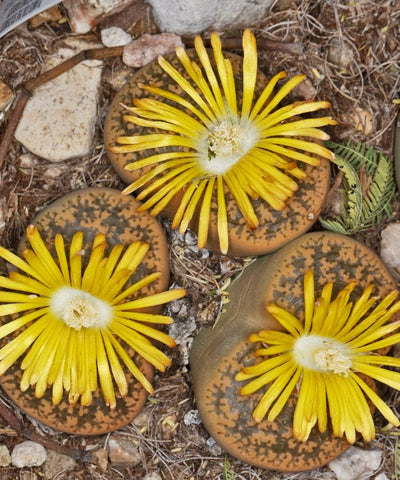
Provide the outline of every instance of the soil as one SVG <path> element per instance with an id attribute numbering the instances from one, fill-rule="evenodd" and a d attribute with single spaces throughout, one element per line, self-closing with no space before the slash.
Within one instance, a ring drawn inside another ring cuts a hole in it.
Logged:
<path id="1" fill-rule="evenodd" d="M 313 98 L 331 101 L 333 117 L 340 123 L 328 130 L 333 141 L 340 142 L 350 140 L 374 146 L 379 152 L 392 157 L 394 128 L 398 107 L 400 76 L 400 6 L 397 0 L 339 2 L 335 0 L 282 0 L 275 3 L 269 15 L 253 30 L 258 38 L 299 43 L 304 53 L 296 54 L 280 49 L 259 51 L 259 67 L 269 76 L 283 69 L 290 75 L 305 73 L 309 79 L 294 93 L 299 98 Z M 189 232 L 182 236 L 171 230 L 169 222 L 162 220 L 170 243 L 171 283 L 175 286 L 184 286 L 189 293 L 185 300 L 166 308 L 175 318 L 175 330 L 182 340 L 172 353 L 172 366 L 168 371 L 154 377 L 155 395 L 149 399 L 140 418 L 117 433 L 129 436 L 137 442 L 142 460 L 137 466 L 123 469 L 110 465 L 104 470 L 98 465 L 80 463 L 74 471 L 57 474 L 57 480 L 74 479 L 142 479 L 148 472 L 156 472 L 165 480 L 216 479 L 270 480 L 275 479 L 326 479 L 335 478 L 328 467 L 301 474 L 286 474 L 254 468 L 229 457 L 211 439 L 200 422 L 191 423 L 187 414 L 195 409 L 187 352 L 194 337 L 203 327 L 213 325 L 223 307 L 226 286 L 253 258 L 230 258 L 196 248 L 196 237 Z M 110 165 L 103 144 L 103 126 L 106 113 L 123 77 L 135 71 L 124 66 L 120 58 L 105 59 L 93 148 L 90 155 L 54 165 L 30 153 L 31 159 L 27 167 L 24 147 L 16 141 L 12 141 L 0 175 L 0 208 L 3 212 L 5 224 L 0 231 L 0 242 L 4 247 L 15 249 L 29 222 L 42 208 L 69 191 L 86 187 L 111 187 L 121 189 L 125 187 Z M 63 21 L 46 23 L 34 29 L 26 23 L 0 39 L 0 78 L 17 93 L 25 83 L 44 71 L 44 58 L 55 50 L 72 33 L 64 11 L 60 6 Z M 400 452 L 398 444 L 400 429 L 386 428 L 381 416 L 376 414 L 377 436 L 369 445 L 360 442 L 355 445 L 364 449 L 377 448 L 383 450 L 383 461 L 377 473 L 386 473 L 389 478 L 400 479 Z M 0 393 L 0 401 L 11 409 L 29 431 L 42 435 L 49 441 L 85 451 L 87 445 L 107 446 L 109 436 L 81 437 L 58 433 L 42 426 L 11 405 L 5 395 Z M 400 220 L 399 197 L 397 191 L 392 204 L 393 218 L 384 217 L 381 224 L 355 236 L 379 253 L 380 232 L 390 222 Z M 10 449 L 25 438 L 0 418 L 0 442 Z M 42 467 L 25 468 L 27 475 L 22 476 L 19 469 L 10 466 L 0 470 L 2 480 L 21 478 L 37 479 L 42 476 Z M 133 25 L 130 30 L 136 36 L 146 32 L 155 33 L 156 27 L 149 18 Z M 383 397 L 394 410 L 398 409 L 399 394 L 384 392 Z M 10 115 L 10 111 L 0 119 L 0 139 L 4 133 Z M 241 31 L 228 31 L 223 36 L 240 38 Z M 98 29 L 82 37 L 94 39 L 100 37 Z M 54 166 L 60 168 L 54 176 Z M 321 229 L 317 222 L 314 229 Z"/>

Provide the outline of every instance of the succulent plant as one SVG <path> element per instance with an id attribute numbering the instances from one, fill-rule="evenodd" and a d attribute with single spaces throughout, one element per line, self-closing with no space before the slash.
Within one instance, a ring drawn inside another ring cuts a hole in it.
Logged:
<path id="1" fill-rule="evenodd" d="M 399 425 L 396 416 L 377 395 L 375 381 L 381 381 L 396 388 L 400 388 L 400 374 L 384 367 L 400 365 L 399 359 L 387 356 L 387 348 L 400 340 L 400 322 L 394 314 L 400 309 L 400 302 L 396 302 L 396 285 L 387 268 L 376 254 L 359 242 L 347 236 L 326 232 L 312 232 L 297 238 L 271 255 L 258 258 L 233 281 L 227 290 L 229 301 L 214 327 L 202 330 L 193 342 L 190 360 L 196 403 L 203 422 L 209 433 L 229 454 L 246 462 L 263 468 L 287 471 L 298 471 L 314 469 L 329 462 L 350 446 L 359 432 L 368 440 L 375 434 L 371 415 L 376 407 L 393 425 Z"/>
<path id="2" fill-rule="evenodd" d="M 378 350 L 394 345 L 400 341 L 400 321 L 389 321 L 400 309 L 400 301 L 394 303 L 399 292 L 392 291 L 380 303 L 372 295 L 373 285 L 369 285 L 355 302 L 350 302 L 350 295 L 358 284 L 353 280 L 332 299 L 333 283 L 326 283 L 318 298 L 314 289 L 314 273 L 308 270 L 304 277 L 304 314 L 301 320 L 284 308 L 272 303 L 267 306 L 267 310 L 279 323 L 285 331 L 265 330 L 250 336 L 250 342 L 261 342 L 264 346 L 254 352 L 258 360 L 255 365 L 245 367 L 236 376 L 237 381 L 250 380 L 241 390 L 241 394 L 247 395 L 269 385 L 253 413 L 254 420 L 261 422 L 266 415 L 270 422 L 277 417 L 293 392 L 299 391 L 293 421 L 294 436 L 303 442 L 307 440 L 315 423 L 323 433 L 331 422 L 333 434 L 340 437 L 344 435 L 350 443 L 355 443 L 357 431 L 368 441 L 374 438 L 375 430 L 368 400 L 377 408 L 390 423 L 398 427 L 400 423 L 395 414 L 365 381 L 364 375 L 400 390 L 400 373 L 382 368 L 381 366 L 400 367 L 400 359 L 379 354 Z"/>
<path id="3" fill-rule="evenodd" d="M 274 90 L 279 81 L 287 76 L 281 71 L 269 81 L 259 96 L 254 98 L 257 75 L 257 58 L 256 39 L 249 29 L 243 34 L 243 49 L 244 53 L 241 84 L 242 94 L 239 98 L 231 61 L 223 55 L 220 38 L 214 32 L 211 36 L 215 67 L 200 37 L 195 38 L 195 47 L 200 64 L 193 61 L 182 47 L 177 47 L 176 54 L 184 71 L 183 75 L 165 59 L 159 57 L 159 65 L 172 81 L 169 89 L 140 84 L 141 88 L 149 94 L 148 98 L 134 99 L 134 106 L 125 106 L 130 113 L 124 117 L 127 122 L 149 131 L 138 135 L 119 136 L 116 140 L 119 145 L 108 147 L 112 153 L 145 152 L 150 153 L 124 167 L 130 171 L 145 169 L 144 173 L 125 189 L 125 194 L 139 190 L 137 198 L 144 201 L 139 210 L 150 210 L 152 215 L 160 213 L 179 192 L 183 192 L 171 225 L 183 233 L 197 212 L 198 218 L 198 246 L 202 249 L 207 243 L 211 208 L 214 198 L 217 204 L 217 226 L 220 249 L 225 254 L 228 250 L 228 218 L 226 197 L 228 190 L 250 229 L 256 229 L 260 222 L 251 200 L 259 198 L 274 210 L 282 210 L 298 188 L 298 181 L 305 178 L 305 172 L 298 166 L 298 162 L 316 166 L 320 161 L 318 157 L 332 159 L 334 154 L 318 142 L 330 138 L 319 127 L 337 124 L 331 117 L 302 118 L 299 116 L 330 107 L 326 101 L 302 101 L 279 107 L 280 102 L 305 78 L 303 74 L 293 77 L 274 94 Z M 184 92 L 181 96 L 176 93 L 177 88 Z"/>
<path id="4" fill-rule="evenodd" d="M 0 375 L 25 354 L 21 366 L 23 373 L 20 386 L 23 391 L 34 385 L 36 397 L 41 398 L 48 387 L 52 386 L 52 400 L 55 405 L 61 401 L 64 391 L 68 392 L 69 403 L 74 404 L 80 399 L 82 405 L 91 405 L 93 392 L 97 390 L 99 382 L 106 403 L 111 409 L 115 408 L 116 402 L 113 380 L 117 386 L 121 396 L 127 395 L 127 380 L 122 364 L 150 394 L 154 389 L 123 347 L 123 342 L 162 372 L 170 363 L 168 357 L 150 342 L 149 337 L 171 347 L 175 344 L 170 336 L 146 324 L 151 323 L 168 324 L 172 322 L 171 317 L 144 312 L 144 308 L 160 305 L 182 297 L 186 292 L 182 289 L 176 289 L 132 300 L 132 295 L 159 277 L 160 273 L 152 273 L 129 286 L 124 287 L 141 262 L 149 247 L 146 243 L 138 241 L 131 243 L 126 249 L 120 244 L 114 246 L 106 256 L 107 244 L 103 233 L 95 236 L 87 265 L 83 265 L 83 232 L 77 232 L 73 237 L 68 252 L 65 247 L 63 237 L 58 233 L 54 239 L 56 258 L 52 256 L 36 227 L 30 225 L 27 230 L 27 238 L 32 248 L 23 252 L 23 259 L 0 246 L 0 256 L 19 270 L 0 277 L 1 298 L 0 316 L 18 316 L 5 322 L 0 326 L 0 339 L 17 333 L 0 351 Z"/>

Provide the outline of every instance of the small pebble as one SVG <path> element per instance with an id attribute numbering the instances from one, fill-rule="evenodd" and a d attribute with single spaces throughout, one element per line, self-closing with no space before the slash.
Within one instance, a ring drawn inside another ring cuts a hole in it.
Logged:
<path id="1" fill-rule="evenodd" d="M 20 167 L 23 169 L 30 169 L 35 165 L 35 161 L 34 157 L 30 154 L 28 153 L 24 153 L 26 154 L 22 154 L 19 158 Z"/>
<path id="2" fill-rule="evenodd" d="M 345 42 L 340 42 L 336 39 L 334 39 L 333 43 L 329 49 L 328 56 L 328 60 L 332 63 L 345 70 L 347 70 L 354 59 L 353 51 L 351 49 Z"/>
<path id="3" fill-rule="evenodd" d="M 141 461 L 141 456 L 139 450 L 129 437 L 116 435 L 112 435 L 109 440 L 108 444 L 109 450 L 109 455 L 110 461 L 113 466 L 126 467 L 138 465 Z"/>
<path id="4" fill-rule="evenodd" d="M 373 474 L 380 466 L 382 457 L 382 450 L 363 450 L 356 447 L 352 446 L 340 456 L 328 464 L 329 468 L 336 474 L 337 480 L 357 480 L 371 478 Z"/>
<path id="5" fill-rule="evenodd" d="M 184 421 L 185 425 L 198 425 L 202 423 L 200 418 L 198 410 L 190 410 L 190 411 L 186 413 L 184 417 Z"/>
<path id="6" fill-rule="evenodd" d="M 149 63 L 158 58 L 158 56 L 174 52 L 176 47 L 183 46 L 180 36 L 170 33 L 164 33 L 155 35 L 145 34 L 138 39 L 125 46 L 123 54 L 123 62 L 130 67 L 139 68 Z"/>
<path id="7" fill-rule="evenodd" d="M 389 480 L 389 479 L 385 473 L 382 473 L 378 475 L 373 479 L 376 480 Z"/>
<path id="8" fill-rule="evenodd" d="M 400 248 L 400 223 L 390 223 L 381 233 L 381 246 L 380 255 L 382 259 L 392 274 L 396 279 L 400 278 L 400 258 L 399 254 Z"/>
<path id="9" fill-rule="evenodd" d="M 146 427 L 148 424 L 150 416 L 148 411 L 144 410 L 143 410 L 133 419 L 132 423 L 136 426 L 140 428 Z"/>
<path id="10" fill-rule="evenodd" d="M 51 450 L 49 450 L 46 461 L 43 467 L 43 475 L 44 479 L 51 480 L 55 478 L 58 474 L 74 469 L 77 463 L 74 459 L 70 457 Z"/>
<path id="11" fill-rule="evenodd" d="M 162 480 L 162 478 L 158 473 L 154 472 L 151 472 L 147 474 L 143 477 L 143 480 Z"/>
<path id="12" fill-rule="evenodd" d="M 45 462 L 47 458 L 47 454 L 45 449 L 42 445 L 35 442 L 30 441 L 26 441 L 16 445 L 12 451 L 11 456 L 12 464 L 17 467 L 20 468 L 37 466 L 41 466 Z"/>
<path id="13" fill-rule="evenodd" d="M 209 437 L 206 443 L 209 450 L 211 454 L 216 456 L 221 455 L 222 451 L 222 449 L 216 442 L 213 437 Z"/>
<path id="14" fill-rule="evenodd" d="M 104 46 L 111 47 L 124 46 L 128 44 L 132 41 L 132 36 L 119 27 L 109 27 L 101 31 L 101 40 Z"/>
<path id="15" fill-rule="evenodd" d="M 93 461 L 94 464 L 98 465 L 103 472 L 107 470 L 108 466 L 108 456 L 107 451 L 103 448 L 99 448 L 99 445 L 96 445 L 90 444 L 86 446 L 86 451 L 92 451 L 91 453 Z"/>
<path id="16" fill-rule="evenodd" d="M 11 458 L 10 453 L 6 445 L 0 445 L 0 467 L 6 467 L 10 465 L 11 463 Z"/>
<path id="17" fill-rule="evenodd" d="M 4 83 L 3 83 L 0 78 L 0 111 L 5 110 L 10 104 L 13 98 L 13 93 L 9 87 Z"/>

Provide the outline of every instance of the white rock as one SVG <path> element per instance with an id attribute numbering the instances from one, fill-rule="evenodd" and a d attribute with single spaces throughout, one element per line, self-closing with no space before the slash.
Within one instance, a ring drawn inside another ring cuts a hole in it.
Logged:
<path id="1" fill-rule="evenodd" d="M 67 11 L 69 18 L 72 30 L 75 33 L 88 33 L 94 25 L 95 20 L 100 16 L 106 14 L 122 9 L 126 5 L 132 0 L 64 0 L 63 4 Z"/>
<path id="2" fill-rule="evenodd" d="M 213 437 L 209 437 L 206 443 L 207 446 L 211 454 L 217 456 L 222 454 L 222 449 L 216 442 Z"/>
<path id="3" fill-rule="evenodd" d="M 35 161 L 34 157 L 31 154 L 27 153 L 23 153 L 19 158 L 20 167 L 23 169 L 30 169 L 35 165 Z"/>
<path id="4" fill-rule="evenodd" d="M 22 143 L 26 148 L 35 154 L 51 161 L 56 162 L 86 155 L 90 152 L 92 143 L 97 115 L 97 100 L 101 77 L 102 63 L 96 60 L 81 63 L 53 80 L 38 88 L 27 104 L 15 134 L 16 139 Z M 81 42 L 69 48 L 62 50 L 62 54 L 52 58 L 48 65 L 53 65 L 83 49 L 92 48 L 96 45 Z"/>
<path id="5" fill-rule="evenodd" d="M 110 437 L 108 444 L 109 450 L 109 455 L 110 461 L 113 466 L 126 467 L 131 466 L 135 466 L 141 462 L 141 456 L 139 450 L 129 437 L 125 436 L 114 435 Z"/>
<path id="6" fill-rule="evenodd" d="M 74 459 L 68 456 L 49 450 L 47 458 L 43 468 L 43 475 L 45 479 L 51 480 L 57 477 L 59 473 L 68 471 L 74 469 L 77 463 Z"/>
<path id="7" fill-rule="evenodd" d="M 400 223 L 390 223 L 381 233 L 381 245 L 380 256 L 387 266 L 392 274 L 397 278 L 400 278 L 400 257 L 399 253 L 400 249 Z"/>
<path id="8" fill-rule="evenodd" d="M 185 414 L 184 417 L 184 421 L 185 425 L 200 425 L 202 422 L 199 416 L 199 414 L 198 410 L 191 410 Z"/>
<path id="9" fill-rule="evenodd" d="M 112 27 L 101 30 L 101 40 L 104 46 L 109 47 L 123 46 L 129 44 L 132 40 L 132 36 L 119 27 Z"/>
<path id="10" fill-rule="evenodd" d="M 0 467 L 6 467 L 10 465 L 11 463 L 11 457 L 8 449 L 6 445 L 0 445 Z"/>
<path id="11" fill-rule="evenodd" d="M 30 441 L 26 441 L 16 445 L 12 451 L 11 455 L 11 459 L 12 463 L 15 467 L 22 468 L 26 467 L 41 466 L 45 462 L 47 458 L 47 454 L 45 449 L 42 445 L 35 442 Z"/>
<path id="12" fill-rule="evenodd" d="M 389 480 L 389 479 L 385 473 L 382 473 L 378 475 L 373 479 L 376 480 Z"/>
<path id="13" fill-rule="evenodd" d="M 338 480 L 365 480 L 370 479 L 372 475 L 380 466 L 382 457 L 382 450 L 363 450 L 356 447 L 352 446 L 338 458 L 330 462 L 328 465 L 336 475 Z"/>
<path id="14" fill-rule="evenodd" d="M 177 46 L 183 46 L 180 36 L 170 33 L 164 33 L 155 35 L 145 34 L 124 47 L 123 55 L 122 59 L 125 64 L 131 67 L 138 68 L 147 64 L 158 58 L 158 56 L 174 52 Z"/>
<path id="15" fill-rule="evenodd" d="M 151 472 L 147 474 L 143 477 L 143 480 L 162 480 L 162 478 L 158 473 L 154 472 Z"/>
<path id="16" fill-rule="evenodd" d="M 207 29 L 212 29 L 217 31 L 221 31 L 227 28 L 232 29 L 240 27 L 248 27 L 257 23 L 264 17 L 273 0 L 159 0 L 147 0 L 149 4 L 153 7 L 153 12 L 157 23 L 162 31 L 173 32 L 180 34 L 192 34 L 201 32 Z"/>

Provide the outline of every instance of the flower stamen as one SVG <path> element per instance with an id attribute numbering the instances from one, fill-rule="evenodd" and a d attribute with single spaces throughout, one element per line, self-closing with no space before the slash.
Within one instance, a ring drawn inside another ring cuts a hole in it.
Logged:
<path id="1" fill-rule="evenodd" d="M 66 325 L 78 331 L 82 328 L 103 328 L 108 325 L 113 316 L 111 308 L 109 304 L 84 291 L 68 287 L 63 287 L 56 291 L 53 295 L 50 302 L 50 307 L 53 314 L 60 319 L 64 321 Z"/>

